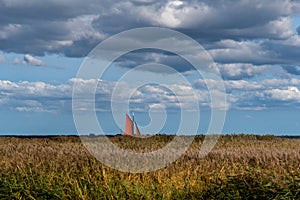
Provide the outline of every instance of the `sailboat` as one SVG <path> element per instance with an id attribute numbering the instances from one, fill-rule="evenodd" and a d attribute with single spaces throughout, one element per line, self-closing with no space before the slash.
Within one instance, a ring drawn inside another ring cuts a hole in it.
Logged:
<path id="1" fill-rule="evenodd" d="M 141 134 L 138 127 L 136 122 L 134 120 L 134 114 L 131 120 L 130 116 L 127 114 L 126 113 L 125 122 L 125 128 L 124 135 L 136 136 L 140 136 Z M 134 127 L 135 129 L 135 135 L 134 132 Z"/>

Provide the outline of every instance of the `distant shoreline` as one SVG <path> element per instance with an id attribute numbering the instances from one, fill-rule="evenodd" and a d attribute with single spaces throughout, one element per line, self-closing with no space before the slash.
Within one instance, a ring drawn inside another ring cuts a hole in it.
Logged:
<path id="1" fill-rule="evenodd" d="M 5 135 L 0 135 L 0 138 L 7 137 L 22 138 L 26 139 L 41 138 L 46 138 L 65 137 L 104 137 L 102 136 L 111 137 L 117 137 L 124 136 L 120 134 L 112 135 L 92 135 L 94 134 L 88 135 L 81 135 L 83 136 L 75 135 L 11 135 L 7 134 Z M 246 134 L 240 133 L 242 134 L 220 134 L 220 136 L 233 135 L 245 135 L 264 136 L 272 136 L 280 138 L 287 138 L 296 139 L 300 138 L 300 135 L 280 135 L 262 134 Z M 174 136 L 176 135 L 168 134 L 156 134 L 154 135 L 148 135 L 151 136 L 157 136 L 161 135 L 170 136 Z M 200 134 L 198 135 L 194 135 L 197 136 L 205 136 L 205 134 Z M 193 136 L 191 135 L 178 135 L 181 136 Z"/>

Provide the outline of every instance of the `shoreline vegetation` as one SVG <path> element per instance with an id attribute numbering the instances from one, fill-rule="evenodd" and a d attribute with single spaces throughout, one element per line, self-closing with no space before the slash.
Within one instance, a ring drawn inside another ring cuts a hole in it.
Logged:
<path id="1" fill-rule="evenodd" d="M 80 135 L 80 136 L 76 134 L 48 134 L 42 135 L 32 134 L 34 135 L 26 134 L 23 135 L 19 134 L 0 134 L 0 138 L 7 137 L 26 138 L 46 138 L 65 137 L 110 137 L 114 137 L 125 136 L 122 134 L 118 134 L 104 135 L 96 134 L 90 133 L 92 134 Z M 296 138 L 294 139 L 300 138 L 300 134 L 298 135 L 287 135 L 281 134 L 283 135 L 263 134 L 253 134 L 239 133 L 235 133 L 233 134 L 218 134 L 218 135 L 223 137 L 230 136 L 248 136 L 267 137 L 287 138 Z M 148 137 L 155 136 L 166 136 L 170 137 L 175 136 L 175 134 L 167 134 L 161 133 L 163 134 L 149 135 L 142 135 L 145 136 L 150 136 Z M 178 136 L 186 136 L 199 137 L 203 137 L 206 135 L 204 134 L 199 134 L 195 135 L 176 135 Z"/>
<path id="2" fill-rule="evenodd" d="M 198 153 L 205 135 L 196 136 L 190 148 L 178 160 L 166 167 L 157 171 L 138 174 L 121 172 L 105 166 L 93 157 L 84 146 L 78 136 L 0 136 L 0 199 L 300 199 L 300 137 L 264 135 L 232 134 L 234 135 L 221 135 L 216 145 L 210 153 L 204 158 L 199 158 Z M 124 149 L 128 149 L 138 152 L 152 151 L 160 148 L 170 142 L 174 136 L 166 135 L 155 135 L 145 139 L 126 136 L 109 136 L 110 141 Z M 93 135 L 85 137 L 98 137 Z"/>

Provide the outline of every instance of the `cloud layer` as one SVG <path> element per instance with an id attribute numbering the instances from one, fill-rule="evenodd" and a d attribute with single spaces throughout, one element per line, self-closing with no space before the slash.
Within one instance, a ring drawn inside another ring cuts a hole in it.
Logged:
<path id="1" fill-rule="evenodd" d="M 225 109 L 264 109 L 281 107 L 298 108 L 300 100 L 299 94 L 300 56 L 300 24 L 294 20 L 294 16 L 300 14 L 300 2 L 292 0 L 281 0 L 267 1 L 251 0 L 231 1 L 209 0 L 198 1 L 190 0 L 186 1 L 174 0 L 165 1 L 151 0 L 117 1 L 95 1 L 65 0 L 61 1 L 53 0 L 43 2 L 16 0 L 2 0 L 0 4 L 0 53 L 0 63 L 8 62 L 4 54 L 12 52 L 22 55 L 22 59 L 16 58 L 12 63 L 36 66 L 43 66 L 47 65 L 42 59 L 49 54 L 56 54 L 68 57 L 84 57 L 100 42 L 112 35 L 133 28 L 149 26 L 154 26 L 172 28 L 188 35 L 202 44 L 214 60 L 224 80 L 228 97 L 228 104 Z M 72 79 L 67 82 L 56 85 L 42 82 L 13 82 L 5 80 L 0 81 L 0 109 L 11 109 L 23 112 L 29 111 L 44 112 L 69 112 L 71 108 L 71 101 L 72 87 L 75 82 L 81 85 L 83 91 L 88 91 L 88 85 L 93 83 L 97 80 L 86 80 Z M 154 62 L 170 66 L 187 76 L 193 76 L 193 67 L 180 57 L 169 52 L 153 51 L 132 52 L 115 61 L 119 67 L 130 68 L 141 64 Z M 137 109 L 142 110 L 163 108 L 172 109 L 178 109 L 179 104 L 173 94 L 162 89 L 152 86 L 148 86 L 141 89 L 132 99 Z M 98 105 L 99 109 L 109 110 L 111 91 L 115 83 L 101 82 L 101 86 L 97 91 L 97 100 L 102 103 Z M 209 107 L 209 94 L 205 88 L 205 81 L 214 81 L 201 79 L 194 82 L 198 102 L 203 107 Z M 190 101 L 192 88 L 175 84 L 169 87 L 177 90 L 185 100 L 183 106 L 188 109 Z M 166 73 L 158 68 L 153 71 L 159 73 Z"/>
<path id="2" fill-rule="evenodd" d="M 86 109 L 85 103 L 91 103 L 85 97 L 88 92 L 91 92 L 92 85 L 98 84 L 96 95 L 96 107 L 97 111 L 110 111 L 112 93 L 115 83 L 106 81 L 77 79 L 73 78 L 67 82 L 57 85 L 41 82 L 29 82 L 25 81 L 21 82 L 4 81 L 0 81 L 0 110 L 16 110 L 22 112 L 71 112 L 73 85 L 76 83 L 82 95 L 82 104 L 75 109 L 83 110 Z M 253 110 L 258 110 L 278 108 L 300 108 L 300 80 L 294 78 L 290 79 L 272 79 L 257 81 L 235 80 L 224 80 L 227 96 L 227 105 L 220 105 L 218 109 Z M 218 83 L 214 80 L 209 79 L 205 80 L 201 79 L 194 82 L 192 87 L 187 85 L 175 84 L 171 84 L 164 87 L 153 85 L 146 85 L 138 89 L 130 98 L 130 104 L 136 111 L 147 112 L 151 109 L 166 109 L 170 111 L 178 111 L 179 109 L 192 110 L 195 97 L 201 108 L 211 108 L 210 95 L 206 88 L 207 83 L 213 86 L 211 92 L 218 93 Z M 127 93 L 120 93 L 114 103 L 126 101 Z M 124 88 L 129 88 L 128 83 L 122 83 Z"/>
<path id="3" fill-rule="evenodd" d="M 58 1 L 52 0 L 41 3 L 32 1 L 26 2 L 19 0 L 13 1 L 1 1 L 0 10 L 0 51 L 20 53 L 42 56 L 46 53 L 63 54 L 67 56 L 83 57 L 97 44 L 107 37 L 128 29 L 147 26 L 153 26 L 166 27 L 181 31 L 198 40 L 209 48 L 213 42 L 214 46 L 211 52 L 217 62 L 236 63 L 267 64 L 274 63 L 278 64 L 287 63 L 294 64 L 299 62 L 299 47 L 299 38 L 296 31 L 292 29 L 292 16 L 299 13 L 299 2 L 290 0 L 276 0 L 272 2 L 255 0 L 231 1 L 221 1 L 217 0 L 211 1 L 181 1 L 177 0 L 169 1 L 142 0 L 128 1 L 91 1 L 87 3 L 80 1 Z"/>

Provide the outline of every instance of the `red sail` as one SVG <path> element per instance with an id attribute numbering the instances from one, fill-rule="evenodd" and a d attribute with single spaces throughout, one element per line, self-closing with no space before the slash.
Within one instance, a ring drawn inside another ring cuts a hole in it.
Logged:
<path id="1" fill-rule="evenodd" d="M 135 124 L 136 130 L 135 134 L 137 135 L 135 136 L 140 136 L 141 135 L 138 127 L 136 123 Z"/>
<path id="2" fill-rule="evenodd" d="M 126 121 L 124 135 L 131 135 L 132 137 L 133 133 L 133 122 L 127 114 L 126 115 Z"/>

